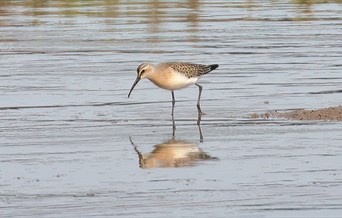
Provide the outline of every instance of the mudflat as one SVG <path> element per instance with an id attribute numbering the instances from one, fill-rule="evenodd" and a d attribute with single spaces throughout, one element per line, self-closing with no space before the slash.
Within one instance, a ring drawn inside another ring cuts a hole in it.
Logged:
<path id="1" fill-rule="evenodd" d="M 342 121 L 342 106 L 337 106 L 335 107 L 331 107 L 312 110 L 302 109 L 300 110 L 296 110 L 288 112 L 278 112 L 274 113 L 274 116 L 294 120 L 313 120 L 334 121 Z"/>
<path id="2" fill-rule="evenodd" d="M 298 108 L 323 108 L 341 105 L 342 63 L 341 29 L 342 23 L 342 4 L 337 1 L 239 1 L 179 1 L 58 0 L 50 1 L 33 0 L 27 1 L 8 0 L 0 2 L 0 218 L 27 217 L 252 217 L 340 217 L 342 213 L 341 197 L 342 193 L 342 122 L 323 122 L 319 120 L 295 120 L 317 113 L 304 110 L 293 113 Z M 171 119 L 171 93 L 156 87 L 148 81 L 141 81 L 128 100 L 128 92 L 136 77 L 137 65 L 147 62 L 156 63 L 169 61 L 183 61 L 206 64 L 220 64 L 219 68 L 202 77 L 199 82 L 203 87 L 201 106 L 204 113 L 200 126 L 196 125 L 198 87 L 176 91 L 175 121 Z M 263 114 L 268 111 L 291 112 L 287 117 L 272 117 L 268 119 L 256 119 L 247 115 L 252 113 Z M 320 113 L 325 119 L 340 110 L 340 107 Z"/>

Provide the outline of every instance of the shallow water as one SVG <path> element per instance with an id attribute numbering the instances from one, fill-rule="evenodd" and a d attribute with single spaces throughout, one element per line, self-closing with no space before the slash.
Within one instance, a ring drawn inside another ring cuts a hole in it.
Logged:
<path id="1" fill-rule="evenodd" d="M 322 216 L 339 217 L 342 211 L 342 124 L 338 122 L 304 122 L 275 119 L 266 120 L 249 118 L 250 114 L 270 111 L 328 107 L 341 104 L 342 76 L 342 1 L 236 1 L 232 2 L 220 1 L 35 1 L 1 1 L 0 6 L 0 163 L 0 217 L 24 217 L 43 216 L 50 217 L 119 216 L 168 217 L 249 216 Z M 127 100 L 127 94 L 136 76 L 136 67 L 143 62 L 159 63 L 165 61 L 185 61 L 221 65 L 218 69 L 203 77 L 202 110 L 206 113 L 202 118 L 201 126 L 204 142 L 200 143 L 200 132 L 196 125 L 197 117 L 196 103 L 198 90 L 196 86 L 176 92 L 175 125 L 175 139 L 182 142 L 181 146 L 172 144 L 173 128 L 171 117 L 171 93 L 157 88 L 148 81 L 141 81 Z M 140 168 L 139 153 L 151 161 L 166 159 L 174 164 L 177 158 L 187 164 L 169 165 L 147 165 L 160 168 Z M 212 158 L 193 158 L 195 154 L 204 154 Z"/>

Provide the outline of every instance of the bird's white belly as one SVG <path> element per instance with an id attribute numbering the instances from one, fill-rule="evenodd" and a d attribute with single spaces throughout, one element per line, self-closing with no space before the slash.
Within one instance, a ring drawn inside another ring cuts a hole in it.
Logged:
<path id="1" fill-rule="evenodd" d="M 169 90 L 175 90 L 182 89 L 196 83 L 198 81 L 199 77 L 189 78 L 179 73 L 176 73 L 166 79 L 157 79 L 151 80 L 154 84 L 161 88 Z"/>

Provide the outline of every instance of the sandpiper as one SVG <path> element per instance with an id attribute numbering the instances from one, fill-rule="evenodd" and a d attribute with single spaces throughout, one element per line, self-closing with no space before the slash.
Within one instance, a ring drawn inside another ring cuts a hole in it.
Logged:
<path id="1" fill-rule="evenodd" d="M 130 90 L 128 97 L 130 97 L 131 92 L 137 84 L 141 79 L 147 78 L 158 87 L 168 90 L 172 91 L 172 116 L 173 118 L 175 102 L 174 90 L 179 90 L 194 84 L 199 87 L 199 93 L 197 102 L 197 106 L 199 114 L 203 114 L 200 107 L 200 99 L 202 90 L 202 86 L 196 83 L 202 75 L 206 74 L 217 68 L 220 65 L 214 64 L 210 65 L 196 64 L 185 62 L 165 62 L 159 64 L 155 66 L 153 64 L 145 63 L 139 65 L 137 69 L 137 77 Z"/>

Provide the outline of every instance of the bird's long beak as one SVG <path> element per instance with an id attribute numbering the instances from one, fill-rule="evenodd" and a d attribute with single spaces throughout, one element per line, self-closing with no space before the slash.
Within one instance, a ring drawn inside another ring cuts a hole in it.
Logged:
<path id="1" fill-rule="evenodd" d="M 140 80 L 141 79 L 138 75 L 135 81 L 132 86 L 128 95 L 128 99 L 130 96 L 130 95 L 134 88 Z"/>

